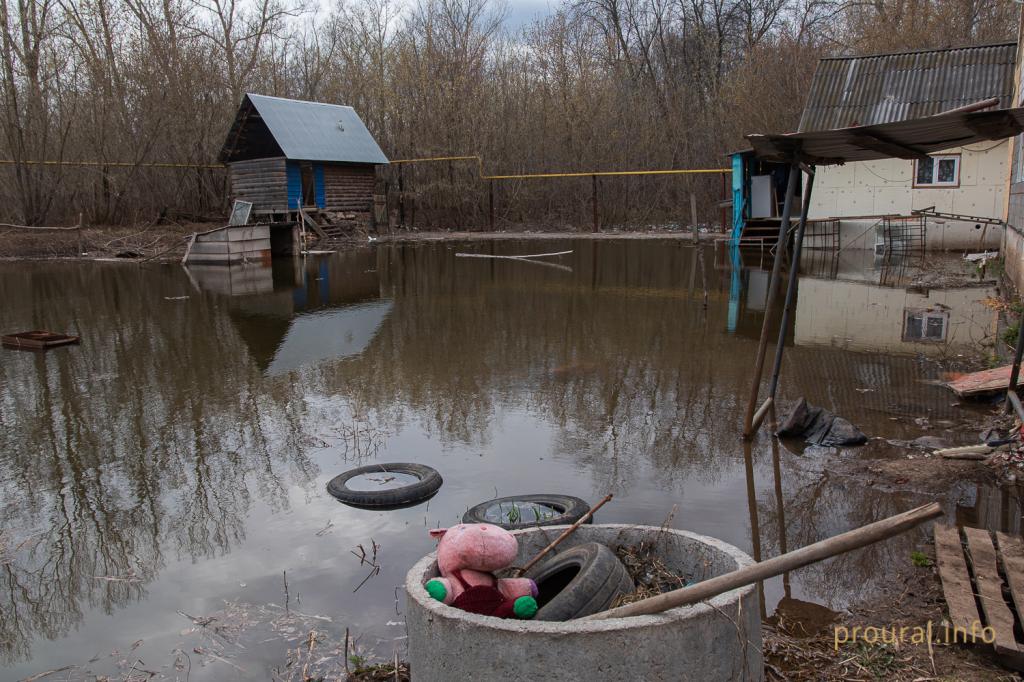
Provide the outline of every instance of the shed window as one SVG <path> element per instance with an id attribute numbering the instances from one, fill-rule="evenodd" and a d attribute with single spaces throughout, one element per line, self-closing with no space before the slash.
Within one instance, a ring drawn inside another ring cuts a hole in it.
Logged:
<path id="1" fill-rule="evenodd" d="M 944 311 L 936 311 L 909 309 L 905 311 L 905 319 L 903 341 L 942 341 L 946 340 L 948 328 L 949 313 Z"/>
<path id="2" fill-rule="evenodd" d="M 960 183 L 960 155 L 948 155 L 946 156 L 935 156 L 924 159 L 915 160 L 915 187 L 958 187 Z"/>

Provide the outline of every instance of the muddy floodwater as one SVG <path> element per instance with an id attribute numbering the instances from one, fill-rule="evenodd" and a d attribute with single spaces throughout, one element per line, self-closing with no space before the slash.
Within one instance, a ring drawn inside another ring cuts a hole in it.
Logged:
<path id="1" fill-rule="evenodd" d="M 291 679 L 284 665 L 315 629 L 316 659 L 338 656 L 347 628 L 359 655 L 390 658 L 405 651 L 403 575 L 434 544 L 426 530 L 457 523 L 467 508 L 495 496 L 557 492 L 596 501 L 611 491 L 616 497 L 597 514 L 601 522 L 660 524 L 675 510 L 671 525 L 721 538 L 763 559 L 933 499 L 909 486 L 880 486 L 833 471 L 830 452 L 775 443 L 763 433 L 748 446 L 739 437 L 767 289 L 769 257 L 674 241 L 544 241 L 396 244 L 245 269 L 66 262 L 0 263 L 0 332 L 46 329 L 80 335 L 82 344 L 44 353 L 0 350 L 0 678 L 14 680 L 60 668 L 59 680 L 147 671 L 172 680 Z M 979 437 L 957 427 L 967 408 L 936 382 L 948 362 L 996 334 L 986 286 L 943 290 L 909 286 L 908 275 L 877 264 L 870 253 L 827 257 L 811 253 L 801 276 L 779 393 L 783 408 L 801 396 L 844 416 L 872 437 L 906 439 L 928 434 L 959 445 Z M 883 584 L 927 535 L 920 530 L 764 584 L 764 611 L 809 601 L 839 610 Z M 429 503 L 389 512 L 345 507 L 325 492 L 331 477 L 364 463 L 419 462 L 439 469 L 445 483 Z M 1019 533 L 1021 509 L 1006 492 L 963 484 L 939 498 L 960 522 Z M 457 252 L 512 254 L 571 250 L 546 264 L 454 257 Z"/>

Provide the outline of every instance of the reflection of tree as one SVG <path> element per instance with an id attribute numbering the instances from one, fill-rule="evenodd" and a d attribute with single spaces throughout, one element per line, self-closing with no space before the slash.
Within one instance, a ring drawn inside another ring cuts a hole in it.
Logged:
<path id="1" fill-rule="evenodd" d="M 59 637 L 77 625 L 88 607 L 111 612 L 144 595 L 146 586 L 165 563 L 164 550 L 195 560 L 225 552 L 244 537 L 244 523 L 254 490 L 272 506 L 286 506 L 286 484 L 310 482 L 318 472 L 301 447 L 283 447 L 297 441 L 302 400 L 288 381 L 266 385 L 233 340 L 234 331 L 215 300 L 194 295 L 188 302 L 165 302 L 164 296 L 179 296 L 189 283 L 179 270 L 63 267 L 49 262 L 44 268 L 9 266 L 0 277 L 0 288 L 25 294 L 5 299 L 3 326 L 69 329 L 83 336 L 82 346 L 46 354 L 6 353 L 0 370 L 0 495 L 4 501 L 0 511 L 0 571 L 4 587 L 0 603 L 0 662 L 28 656 L 33 636 Z"/>
<path id="2" fill-rule="evenodd" d="M 712 481 L 725 460 L 735 460 L 735 441 L 720 437 L 722 425 L 739 423 L 740 413 L 735 397 L 743 383 L 750 342 L 725 334 L 725 305 L 702 306 L 704 281 L 697 275 L 693 249 L 674 242 L 621 242 L 612 247 L 594 242 L 573 242 L 574 254 L 563 259 L 571 273 L 516 262 L 453 258 L 453 250 L 410 245 L 382 247 L 378 256 L 383 290 L 394 295 L 394 308 L 365 354 L 307 377 L 318 393 L 344 392 L 376 412 L 379 420 L 395 423 L 418 419 L 426 431 L 447 441 L 486 446 L 495 414 L 522 408 L 557 426 L 555 449 L 589 470 L 602 489 L 626 486 L 643 460 L 657 467 L 669 484 L 696 476 Z M 525 247 L 513 241 L 480 245 L 484 251 L 509 254 Z M 727 290 L 708 267 L 709 298 L 720 302 Z"/>

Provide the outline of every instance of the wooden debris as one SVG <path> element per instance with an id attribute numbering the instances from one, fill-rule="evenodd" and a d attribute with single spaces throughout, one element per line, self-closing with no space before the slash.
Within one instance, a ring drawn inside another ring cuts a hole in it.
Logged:
<path id="1" fill-rule="evenodd" d="M 1020 537 L 1008 535 L 997 531 L 996 536 L 999 551 L 1003 564 L 1012 599 L 1018 615 L 1024 613 L 1024 542 Z"/>
<path id="2" fill-rule="evenodd" d="M 17 349 L 40 350 L 80 343 L 80 337 L 39 330 L 29 331 L 0 336 L 0 342 L 4 346 Z"/>
<path id="3" fill-rule="evenodd" d="M 946 383 L 947 387 L 954 391 L 960 397 L 979 396 L 1004 391 L 1008 388 L 1012 365 L 1008 365 L 997 368 L 966 374 Z"/>
<path id="4" fill-rule="evenodd" d="M 979 460 L 979 461 L 988 459 L 991 454 L 995 452 L 1008 449 L 1008 445 L 992 446 L 983 444 L 935 450 L 935 454 L 948 459 Z"/>
<path id="5" fill-rule="evenodd" d="M 998 572 L 996 552 L 987 530 L 972 528 L 964 528 L 982 608 L 988 625 L 994 629 L 995 638 L 994 647 L 997 653 L 1014 655 L 1021 653 L 1024 649 L 1016 642 L 1013 631 L 1014 617 L 1003 599 L 1002 592 L 1002 581 Z"/>
<path id="6" fill-rule="evenodd" d="M 971 633 L 973 625 L 981 622 L 975 602 L 970 575 L 965 561 L 958 528 L 943 526 L 936 524 L 934 528 L 935 546 L 939 575 L 953 627 L 962 632 Z"/>

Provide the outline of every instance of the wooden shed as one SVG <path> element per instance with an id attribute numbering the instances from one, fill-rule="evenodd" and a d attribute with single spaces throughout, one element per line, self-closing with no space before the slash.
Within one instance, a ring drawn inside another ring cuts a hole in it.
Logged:
<path id="1" fill-rule="evenodd" d="M 228 166 L 233 198 L 253 203 L 253 215 L 265 219 L 301 219 L 299 209 L 329 232 L 332 225 L 353 221 L 369 225 L 372 220 L 377 166 L 389 162 L 353 107 L 287 99 L 247 93 L 243 99 L 219 159 Z"/>

